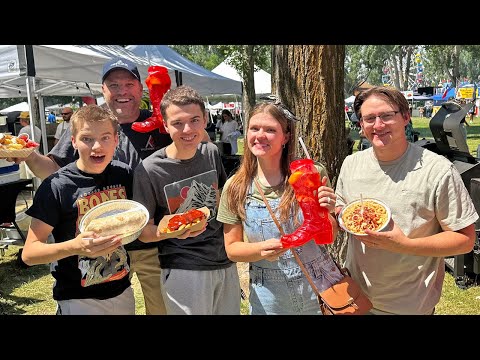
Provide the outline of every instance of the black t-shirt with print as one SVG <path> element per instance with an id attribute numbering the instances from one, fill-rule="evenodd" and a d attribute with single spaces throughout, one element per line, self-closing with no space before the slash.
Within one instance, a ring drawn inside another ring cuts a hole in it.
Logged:
<path id="1" fill-rule="evenodd" d="M 102 174 L 89 174 L 79 170 L 75 162 L 69 164 L 50 176 L 42 182 L 37 191 L 32 206 L 25 212 L 30 216 L 46 223 L 54 228 L 52 232 L 56 244 L 75 238 L 78 233 L 78 226 L 81 219 L 86 212 L 95 205 L 109 200 L 120 199 L 130 199 L 132 195 L 132 187 L 133 175 L 132 170 L 125 164 L 113 160 L 106 168 Z M 101 299 L 108 299 L 119 295 L 130 285 L 128 255 L 122 245 L 112 255 L 109 260 L 104 257 L 88 258 L 77 256 L 70 256 L 52 263 L 50 268 L 52 275 L 56 280 L 53 290 L 53 299 L 58 300 L 90 298 Z"/>
<path id="2" fill-rule="evenodd" d="M 158 129 L 145 133 L 137 132 L 131 129 L 131 123 L 127 124 L 121 124 L 119 127 L 119 144 L 116 149 L 114 156 L 115 159 L 127 164 L 134 170 L 139 163 L 154 152 L 168 145 L 172 142 L 170 135 L 160 133 Z M 62 167 L 78 159 L 78 153 L 73 147 L 71 141 L 71 131 L 69 127 L 62 135 L 57 143 L 48 155 L 54 158 L 55 162 Z M 144 243 L 137 239 L 133 242 L 125 246 L 127 250 L 131 250 L 146 249 L 156 247 L 158 243 Z M 142 122 L 151 116 L 151 112 L 147 110 L 141 110 L 138 118 L 135 122 Z"/>

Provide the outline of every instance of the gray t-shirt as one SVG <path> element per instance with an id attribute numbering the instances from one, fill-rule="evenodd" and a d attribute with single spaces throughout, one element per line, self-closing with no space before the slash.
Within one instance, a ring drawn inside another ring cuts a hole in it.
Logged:
<path id="1" fill-rule="evenodd" d="M 376 198 L 386 203 L 391 208 L 393 221 L 409 238 L 419 238 L 433 235 L 443 231 L 455 231 L 465 228 L 479 219 L 474 206 L 460 175 L 452 163 L 445 158 L 419 146 L 409 143 L 407 150 L 400 158 L 390 162 L 377 161 L 372 148 L 347 156 L 341 168 L 336 188 L 337 200 L 336 205 L 341 206 L 360 198 L 360 193 L 365 198 Z M 349 235 L 346 265 L 352 275 L 369 297 L 376 309 L 393 314 L 430 314 L 440 299 L 445 269 L 443 257 L 433 257 L 402 254 L 365 247 L 362 242 Z"/>
<path id="2" fill-rule="evenodd" d="M 209 207 L 210 215 L 206 231 L 195 237 L 184 239 L 170 239 L 159 241 L 160 259 L 161 267 L 191 270 L 214 270 L 228 267 L 232 265 L 226 254 L 224 243 L 223 226 L 216 218 L 219 200 L 219 191 L 223 186 L 226 180 L 226 174 L 216 145 L 210 142 L 199 144 L 197 152 L 191 159 L 185 160 L 172 159 L 167 157 L 165 148 L 161 149 L 145 159 L 136 169 L 134 173 L 134 194 L 133 199 L 145 205 L 156 225 L 164 215 L 174 214 L 205 206 Z"/>

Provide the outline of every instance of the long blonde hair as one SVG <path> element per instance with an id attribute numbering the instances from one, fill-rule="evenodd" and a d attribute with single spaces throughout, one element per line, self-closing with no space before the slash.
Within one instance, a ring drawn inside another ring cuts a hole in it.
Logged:
<path id="1" fill-rule="evenodd" d="M 259 113 L 265 113 L 270 115 L 276 119 L 280 124 L 284 134 L 290 133 L 289 141 L 285 145 L 282 151 L 281 162 L 281 172 L 284 177 L 283 184 L 283 192 L 279 207 L 280 221 L 286 221 L 289 217 L 293 208 L 293 213 L 295 218 L 298 211 L 298 207 L 292 187 L 288 184 L 288 178 L 290 175 L 290 170 L 289 166 L 294 157 L 296 152 L 295 131 L 295 117 L 285 108 L 280 104 L 275 104 L 271 102 L 260 102 L 252 110 L 250 114 L 250 118 Z M 239 169 L 233 174 L 227 194 L 221 194 L 227 197 L 227 206 L 230 211 L 236 214 L 244 221 L 246 216 L 244 205 L 251 182 L 250 181 L 256 176 L 258 165 L 257 159 L 250 150 L 246 141 L 247 140 L 248 128 L 245 134 L 244 152 Z"/>

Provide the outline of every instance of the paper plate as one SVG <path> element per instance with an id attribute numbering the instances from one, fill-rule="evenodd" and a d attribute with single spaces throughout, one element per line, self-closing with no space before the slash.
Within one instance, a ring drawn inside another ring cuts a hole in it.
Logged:
<path id="1" fill-rule="evenodd" d="M 137 209 L 145 213 L 145 221 L 138 224 L 138 229 L 122 235 L 122 244 L 127 244 L 136 240 L 141 233 L 143 229 L 147 224 L 149 220 L 149 213 L 145 206 L 133 200 L 125 200 L 121 199 L 119 200 L 112 200 L 99 204 L 88 211 L 82 218 L 79 225 L 80 232 L 84 232 L 90 222 L 95 219 L 117 214 L 130 210 Z"/>
<path id="2" fill-rule="evenodd" d="M 197 231 L 203 228 L 209 218 L 210 214 L 210 210 L 206 207 L 201 207 L 203 208 L 196 209 L 202 212 L 206 215 L 204 219 L 199 222 L 188 228 L 183 229 L 168 233 L 167 234 L 161 230 L 166 228 L 170 219 L 176 215 L 184 214 L 183 213 L 168 215 L 164 216 L 160 222 L 158 226 L 158 230 L 168 238 L 175 238 L 182 235 L 188 230 Z"/>
<path id="3" fill-rule="evenodd" d="M 38 148 L 39 147 L 30 147 L 32 148 L 14 149 L 10 149 L 0 148 L 0 157 L 24 158 L 28 157 L 34 150 Z"/>
<path id="4" fill-rule="evenodd" d="M 383 202 L 377 199 L 370 198 L 363 199 L 364 206 L 368 207 L 370 205 L 377 209 L 380 213 L 380 217 L 384 217 L 384 221 L 375 229 L 370 230 L 377 231 L 381 231 L 385 229 L 389 223 L 391 219 L 391 211 L 389 207 Z M 343 207 L 338 217 L 338 221 L 341 228 L 351 234 L 358 236 L 365 236 L 366 234 L 362 231 L 354 231 L 357 229 L 349 229 L 345 224 L 347 221 L 347 217 L 351 214 L 351 210 L 354 210 L 354 208 L 361 208 L 361 203 L 360 199 L 357 200 L 353 201 Z M 359 215 L 356 216 L 360 217 Z"/>
<path id="5" fill-rule="evenodd" d="M 24 158 L 28 157 L 33 151 L 39 147 L 39 145 L 34 147 L 27 147 L 20 149 L 7 149 L 8 145 L 4 144 L 0 145 L 0 157 L 5 157 Z M 28 140 L 30 136 L 26 133 L 22 133 L 17 136 L 11 136 L 10 132 L 8 134 L 0 133 L 0 139 L 3 139 L 3 137 L 9 136 L 11 137 L 10 141 L 16 142 L 19 135 L 25 135 Z"/>

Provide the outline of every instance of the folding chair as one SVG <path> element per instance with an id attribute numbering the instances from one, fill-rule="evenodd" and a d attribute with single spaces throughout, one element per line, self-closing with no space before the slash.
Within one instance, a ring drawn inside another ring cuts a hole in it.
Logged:
<path id="1" fill-rule="evenodd" d="M 22 179 L 11 183 L 0 184 L 0 199 L 2 199 L 2 205 L 0 208 L 0 228 L 1 232 L 0 237 L 0 253 L 3 257 L 5 251 L 12 242 L 11 239 L 4 239 L 3 233 L 3 229 L 16 229 L 24 244 L 26 239 L 16 222 L 16 203 L 19 193 L 32 183 L 32 179 Z"/>

